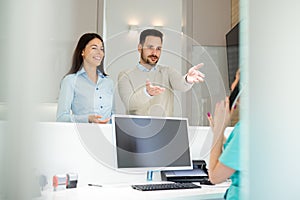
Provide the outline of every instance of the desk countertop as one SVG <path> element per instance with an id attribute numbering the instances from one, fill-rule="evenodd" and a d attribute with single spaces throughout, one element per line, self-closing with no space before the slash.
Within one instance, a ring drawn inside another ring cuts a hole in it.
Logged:
<path id="1" fill-rule="evenodd" d="M 153 191 L 149 191 L 145 192 L 132 189 L 129 184 L 119 184 L 103 185 L 103 187 L 87 186 L 77 188 L 73 189 L 67 189 L 60 191 L 55 192 L 48 190 L 42 192 L 42 196 L 35 200 L 63 200 L 67 199 L 78 200 L 84 200 L 88 199 L 90 200 L 109 199 L 116 200 L 114 199 L 147 200 L 160 200 L 167 199 L 180 200 L 207 199 L 222 199 L 225 192 L 229 185 L 228 183 L 224 183 L 214 186 L 210 186 L 202 185 L 202 189 L 193 189 L 173 190 Z"/>

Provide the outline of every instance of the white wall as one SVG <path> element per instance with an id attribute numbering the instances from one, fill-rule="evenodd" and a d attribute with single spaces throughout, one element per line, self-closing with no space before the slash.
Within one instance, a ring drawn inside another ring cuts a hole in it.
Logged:
<path id="1" fill-rule="evenodd" d="M 192 0 L 193 2 L 192 12 L 193 16 L 193 38 L 200 44 L 206 46 L 226 46 L 225 35 L 230 29 L 231 25 L 231 0 L 221 0 L 223 1 L 215 0 Z"/>
<path id="2" fill-rule="evenodd" d="M 161 64 L 171 66 L 181 71 L 181 62 L 182 57 L 181 48 L 181 32 L 182 10 L 182 5 L 181 0 L 166 0 L 162 1 L 158 0 L 149 1 L 133 0 L 108 0 L 105 2 L 106 6 L 105 22 L 106 26 L 105 43 L 106 47 L 106 56 L 105 58 L 107 71 L 114 80 L 116 88 L 116 111 L 119 113 L 124 113 L 125 111 L 123 104 L 119 97 L 117 87 L 117 77 L 120 71 L 135 67 L 139 60 L 139 54 L 137 50 L 137 46 L 139 41 L 139 34 L 141 30 L 158 25 L 164 26 L 161 30 L 164 34 L 163 50 L 161 58 L 159 62 Z M 130 24 L 138 25 L 138 31 L 128 32 L 128 26 Z M 180 113 L 182 110 L 175 110 L 175 113 Z M 181 104 L 181 101 L 176 103 Z M 180 106 L 174 106 L 177 108 Z"/>
<path id="3" fill-rule="evenodd" d="M 60 83 L 64 75 L 67 73 L 71 66 L 73 51 L 79 38 L 83 33 L 90 32 L 97 32 L 98 23 L 97 16 L 98 11 L 97 6 L 98 0 L 90 0 L 86 2 L 79 0 L 64 0 L 62 1 L 54 0 L 47 3 L 41 3 L 35 7 L 40 10 L 34 17 L 41 19 L 36 25 L 38 26 L 37 32 L 36 42 L 38 42 L 40 46 L 38 50 L 41 54 L 37 54 L 41 62 L 36 64 L 36 69 L 39 74 L 31 75 L 31 76 L 36 78 L 38 83 L 39 89 L 38 94 L 41 102 L 46 103 L 52 103 L 57 101 Z M 27 24 L 25 27 L 29 28 Z"/>

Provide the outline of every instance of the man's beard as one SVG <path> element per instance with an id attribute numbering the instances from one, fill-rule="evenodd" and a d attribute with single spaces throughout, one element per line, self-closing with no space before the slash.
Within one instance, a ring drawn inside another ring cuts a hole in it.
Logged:
<path id="1" fill-rule="evenodd" d="M 144 57 L 143 51 L 142 49 L 141 54 L 141 58 L 143 61 L 143 62 L 148 64 L 152 66 L 155 66 L 157 63 L 159 59 L 160 58 L 154 55 L 151 55 L 146 57 L 145 55 Z M 157 60 L 154 62 L 152 62 L 151 57 L 155 57 Z"/>

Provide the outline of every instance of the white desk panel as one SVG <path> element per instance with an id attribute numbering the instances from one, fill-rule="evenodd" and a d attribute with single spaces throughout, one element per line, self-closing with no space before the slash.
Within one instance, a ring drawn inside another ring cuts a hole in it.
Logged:
<path id="1" fill-rule="evenodd" d="M 146 174 L 132 174 L 116 171 L 113 166 L 114 161 L 112 139 L 112 125 L 81 124 L 48 122 L 41 122 L 36 124 L 33 140 L 34 150 L 32 155 L 35 159 L 34 165 L 36 173 L 46 175 L 48 183 L 44 189 L 48 190 L 52 188 L 52 178 L 54 174 L 78 173 L 78 187 L 85 187 L 89 183 L 105 185 L 116 184 L 132 184 L 146 181 Z M 192 159 L 203 159 L 208 160 L 210 144 L 212 137 L 209 127 L 189 127 L 189 136 L 192 154 Z M 99 191 L 109 194 L 103 188 L 89 188 L 85 189 L 96 193 Z M 154 172 L 154 181 L 160 181 L 160 172 Z M 0 130 L 4 130 L 5 122 L 0 122 Z M 131 194 L 139 194 L 142 192 L 136 191 L 132 191 L 130 187 Z M 4 131 L 0 131 L 0 140 L 4 135 Z M 156 192 L 155 194 L 166 193 L 166 191 Z M 179 197 L 176 193 L 186 193 L 180 190 L 180 192 L 173 192 Z M 230 132 L 232 128 L 228 128 L 226 132 Z M 71 190 L 63 194 L 73 193 Z M 127 190 L 121 187 L 120 190 Z M 61 193 L 56 193 L 54 195 L 58 195 Z"/>
<path id="2" fill-rule="evenodd" d="M 87 199 L 92 200 L 107 199 L 138 200 L 159 200 L 172 199 L 177 200 L 202 199 L 200 200 L 207 199 L 214 200 L 218 199 L 222 199 L 227 188 L 229 184 L 225 183 L 215 186 L 203 186 L 199 189 L 189 189 L 175 190 L 153 191 L 140 191 L 132 189 L 129 184 L 121 184 L 103 185 L 103 187 L 89 187 L 89 186 L 73 189 L 68 189 L 61 191 L 54 192 L 49 190 L 42 193 L 42 196 L 35 200 L 63 200 L 67 199 L 78 200 L 85 200 Z"/>

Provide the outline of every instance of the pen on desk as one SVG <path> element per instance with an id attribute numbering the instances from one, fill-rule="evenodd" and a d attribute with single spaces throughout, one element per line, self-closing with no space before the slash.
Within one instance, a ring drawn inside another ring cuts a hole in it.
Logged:
<path id="1" fill-rule="evenodd" d="M 95 184 L 88 184 L 88 186 L 103 187 L 101 186 L 103 185 Z"/>

